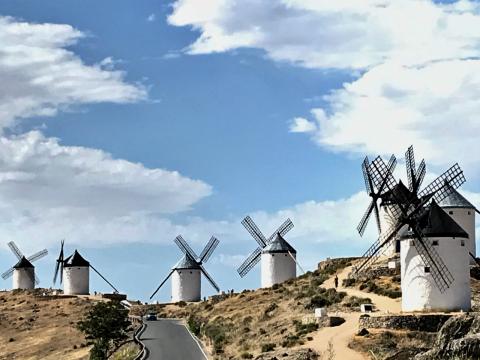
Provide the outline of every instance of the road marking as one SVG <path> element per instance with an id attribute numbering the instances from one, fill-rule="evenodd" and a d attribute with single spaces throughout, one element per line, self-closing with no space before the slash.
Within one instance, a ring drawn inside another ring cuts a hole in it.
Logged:
<path id="1" fill-rule="evenodd" d="M 182 323 L 182 326 L 184 326 L 188 332 L 197 344 L 197 345 L 200 349 L 206 360 L 208 360 L 208 356 L 205 353 L 202 346 L 201 345 L 199 341 L 196 336 L 192 333 L 186 325 Z"/>

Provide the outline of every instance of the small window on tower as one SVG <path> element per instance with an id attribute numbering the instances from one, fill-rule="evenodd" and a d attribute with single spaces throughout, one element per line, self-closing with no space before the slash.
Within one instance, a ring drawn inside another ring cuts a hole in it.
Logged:
<path id="1" fill-rule="evenodd" d="M 430 267 L 429 266 L 425 266 L 424 268 L 424 272 L 426 273 L 430 273 Z"/>
<path id="2" fill-rule="evenodd" d="M 191 274 L 194 272 L 190 271 L 190 275 Z"/>
<path id="3" fill-rule="evenodd" d="M 468 211 L 468 215 L 471 215 L 471 213 L 472 212 Z"/>
<path id="4" fill-rule="evenodd" d="M 285 254 L 285 258 L 287 255 L 288 254 Z"/>
<path id="5" fill-rule="evenodd" d="M 432 246 L 439 246 L 439 244 L 438 240 L 433 240 L 432 242 Z"/>
<path id="6" fill-rule="evenodd" d="M 449 211 L 449 214 L 452 215 L 453 215 L 453 211 Z"/>
<path id="7" fill-rule="evenodd" d="M 460 243 L 463 248 L 465 245 L 465 240 L 461 240 Z"/>

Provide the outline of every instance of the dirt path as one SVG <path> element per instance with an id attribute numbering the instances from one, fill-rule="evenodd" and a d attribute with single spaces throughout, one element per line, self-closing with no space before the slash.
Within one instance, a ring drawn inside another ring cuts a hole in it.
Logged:
<path id="1" fill-rule="evenodd" d="M 337 274 L 339 279 L 339 285 L 337 290 L 346 292 L 349 296 L 366 297 L 370 298 L 375 305 L 377 310 L 380 312 L 389 313 L 397 313 L 401 312 L 401 299 L 394 299 L 372 293 L 366 292 L 356 289 L 345 287 L 342 286 L 342 280 L 346 278 L 351 271 L 352 266 L 348 267 L 344 268 L 341 272 Z M 334 276 L 333 276 L 325 281 L 322 286 L 326 288 L 334 288 Z"/>
<path id="2" fill-rule="evenodd" d="M 360 313 L 335 313 L 330 315 L 343 317 L 346 321 L 342 325 L 335 327 L 331 327 L 323 328 L 316 332 L 311 342 L 308 342 L 306 346 L 311 347 L 319 353 L 325 353 L 328 347 L 328 344 L 331 340 L 335 354 L 335 359 L 364 360 L 369 358 L 349 348 L 348 345 L 352 338 L 358 330 L 358 322 Z M 375 294 L 366 292 L 359 290 L 342 286 L 342 280 L 346 278 L 353 267 L 349 266 L 338 273 L 339 283 L 337 290 L 346 292 L 349 296 L 366 297 L 370 298 L 380 313 L 391 313 L 400 312 L 401 304 L 399 299 L 393 299 Z M 334 288 L 334 275 L 321 285 L 326 288 Z"/>

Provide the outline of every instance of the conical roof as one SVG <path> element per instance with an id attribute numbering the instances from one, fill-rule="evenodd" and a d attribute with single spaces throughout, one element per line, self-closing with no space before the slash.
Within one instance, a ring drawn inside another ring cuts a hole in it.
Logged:
<path id="1" fill-rule="evenodd" d="M 402 181 L 399 181 L 399 183 L 395 185 L 395 187 L 391 190 L 386 191 L 381 197 L 382 201 L 382 205 L 387 205 L 400 202 L 403 203 L 413 203 L 417 200 L 416 195 L 412 192 L 404 185 Z"/>
<path id="2" fill-rule="evenodd" d="M 450 191 L 449 195 L 440 202 L 439 205 L 444 208 L 462 208 L 475 209 L 475 206 L 472 204 L 454 188 L 447 184 L 447 185 L 450 189 Z"/>
<path id="3" fill-rule="evenodd" d="M 198 263 L 192 258 L 188 255 L 184 255 L 175 265 L 172 269 L 172 270 L 185 269 L 200 269 L 200 267 Z"/>
<path id="4" fill-rule="evenodd" d="M 270 243 L 264 248 L 263 247 L 262 253 L 285 253 L 289 252 L 293 254 L 297 252 L 296 251 L 280 234 L 277 234 L 274 240 Z"/>
<path id="5" fill-rule="evenodd" d="M 75 250 L 75 252 L 64 260 L 64 267 L 89 267 L 90 265 L 88 261 L 83 258 L 77 250 Z"/>
<path id="6" fill-rule="evenodd" d="M 29 268 L 34 268 L 33 264 L 26 258 L 23 256 L 13 267 L 14 269 Z"/>
<path id="7" fill-rule="evenodd" d="M 423 234 L 426 237 L 452 237 L 467 238 L 469 237 L 468 233 L 449 216 L 437 203 L 433 200 L 428 210 L 427 210 L 419 217 L 419 224 Z M 406 231 L 400 236 L 403 238 L 407 238 L 412 237 L 412 231 Z"/>

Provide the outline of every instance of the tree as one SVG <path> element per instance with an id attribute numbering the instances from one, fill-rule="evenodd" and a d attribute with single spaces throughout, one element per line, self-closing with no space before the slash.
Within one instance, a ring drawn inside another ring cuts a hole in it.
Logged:
<path id="1" fill-rule="evenodd" d="M 77 328 L 84 333 L 88 345 L 94 345 L 90 352 L 90 360 L 104 360 L 108 358 L 108 353 L 111 348 L 115 348 L 128 338 L 127 332 L 131 330 L 131 324 L 128 318 L 128 311 L 119 302 L 112 301 L 108 302 L 99 302 L 91 308 L 87 315 L 82 320 L 77 323 Z"/>

